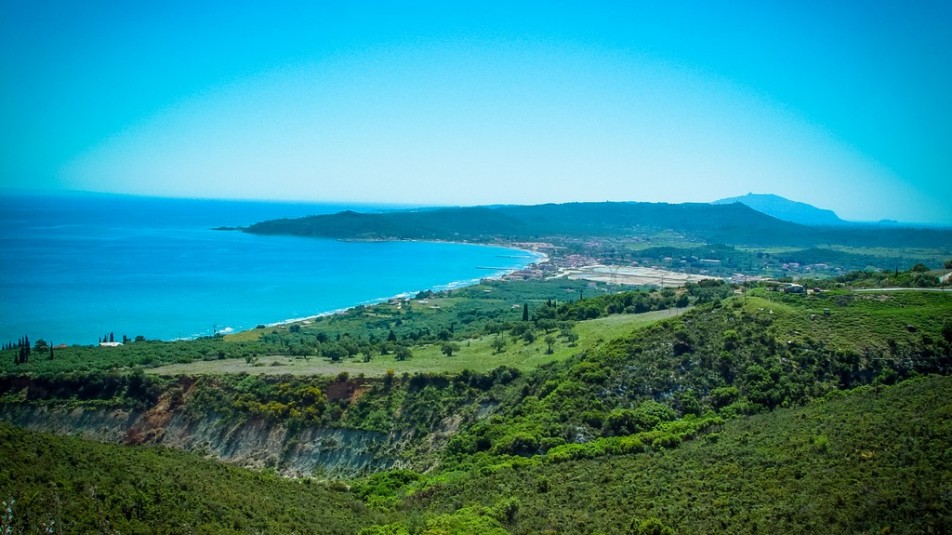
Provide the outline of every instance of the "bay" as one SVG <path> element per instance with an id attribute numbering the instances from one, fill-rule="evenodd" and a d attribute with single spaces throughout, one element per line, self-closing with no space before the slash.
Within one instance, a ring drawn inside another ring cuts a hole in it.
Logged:
<path id="1" fill-rule="evenodd" d="M 382 211 L 392 207 L 350 205 L 174 199 L 100 195 L 43 196 L 3 195 L 0 200 L 0 341 L 14 341 L 25 335 L 59 344 L 94 344 L 105 334 L 168 340 L 245 330 L 256 326 L 317 315 L 427 289 L 440 289 L 467 284 L 523 267 L 537 258 L 530 253 L 505 248 L 464 244 L 423 242 L 344 242 L 320 239 L 259 235 L 211 230 L 220 226 L 243 226 L 267 219 L 336 212 L 341 210 Z"/>

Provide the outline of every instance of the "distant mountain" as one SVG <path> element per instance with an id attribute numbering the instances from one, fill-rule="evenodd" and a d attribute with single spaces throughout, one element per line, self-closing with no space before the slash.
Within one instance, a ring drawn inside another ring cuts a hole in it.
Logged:
<path id="1" fill-rule="evenodd" d="M 850 223 L 841 219 L 831 210 L 818 208 L 806 203 L 794 201 L 772 194 L 757 194 L 749 193 L 743 196 L 727 198 L 715 201 L 711 204 L 719 205 L 741 203 L 755 210 L 781 220 L 811 226 L 834 226 L 849 225 Z"/>

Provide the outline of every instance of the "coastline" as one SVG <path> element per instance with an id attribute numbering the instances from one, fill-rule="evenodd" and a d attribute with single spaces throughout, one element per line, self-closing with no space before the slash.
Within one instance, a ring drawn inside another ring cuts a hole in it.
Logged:
<path id="1" fill-rule="evenodd" d="M 402 292 L 393 296 L 370 299 L 353 305 L 302 317 L 291 318 L 269 323 L 258 324 L 268 328 L 283 327 L 298 324 L 307 324 L 321 318 L 344 314 L 360 306 L 370 306 L 395 300 L 408 300 L 420 292 L 428 291 L 439 292 L 453 290 L 475 285 L 485 280 L 505 280 L 507 276 L 538 264 L 545 263 L 550 261 L 549 255 L 541 252 L 500 244 L 480 244 L 468 242 L 456 242 L 441 240 L 372 240 L 381 242 L 402 241 L 425 243 L 445 243 L 457 245 L 464 245 L 488 247 L 499 247 L 522 252 L 524 256 L 509 255 L 503 256 L 507 258 L 532 260 L 525 265 L 517 268 L 490 268 L 503 272 L 492 275 L 464 280 L 453 281 L 428 288 Z M 258 327 L 236 330 L 227 326 L 212 335 L 232 336 L 255 331 Z M 183 338 L 182 340 L 198 339 L 203 335 L 197 335 L 191 338 Z M 477 269 L 486 269 L 478 266 Z M 223 332 L 230 329 L 228 333 Z"/>
<path id="2" fill-rule="evenodd" d="M 42 266 L 44 270 L 16 269 L 13 262 L 0 272 L 0 282 L 10 290 L 5 297 L 6 307 L 0 317 L 0 336 L 6 342 L 27 336 L 78 346 L 96 345 L 105 333 L 157 341 L 188 340 L 255 329 L 258 325 L 292 323 L 425 290 L 445 290 L 477 283 L 480 278 L 499 278 L 544 258 L 501 242 L 436 241 L 416 244 L 396 240 L 376 246 L 340 243 L 332 239 L 260 235 L 212 229 L 237 229 L 251 221 L 340 211 L 340 205 L 288 206 L 278 203 L 223 203 L 215 201 L 141 198 L 51 199 L 44 197 L 29 199 L 1 217 L 9 231 L 3 244 L 22 265 Z M 503 271 L 478 270 L 476 266 L 512 267 Z"/>

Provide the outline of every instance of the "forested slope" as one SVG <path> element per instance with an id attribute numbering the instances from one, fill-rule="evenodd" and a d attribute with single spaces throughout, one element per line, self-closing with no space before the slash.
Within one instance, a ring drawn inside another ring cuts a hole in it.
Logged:
<path id="1" fill-rule="evenodd" d="M 131 447 L 105 444 L 26 431 L 0 423 L 0 499 L 10 506 L 0 525 L 1 533 L 352 533 L 372 522 L 373 516 L 364 505 L 339 486 L 333 488 L 308 482 L 284 479 L 272 473 L 251 471 L 207 460 L 197 455 L 160 447 Z"/>
<path id="2" fill-rule="evenodd" d="M 380 213 L 358 213 L 350 211 L 333 214 L 259 222 L 242 230 L 258 234 L 281 234 L 346 239 L 418 239 L 487 241 L 492 240 L 527 240 L 555 236 L 582 237 L 616 237 L 649 236 L 659 232 L 672 231 L 691 239 L 707 243 L 757 246 L 812 247 L 832 244 L 857 247 L 903 247 L 952 248 L 952 230 L 843 227 L 810 227 L 776 219 L 741 204 L 716 205 L 693 203 L 632 203 L 579 203 L 514 206 L 448 208 Z"/>
<path id="3" fill-rule="evenodd" d="M 486 507 L 510 533 L 946 533 L 952 528 L 952 404 L 952 377 L 914 379 L 897 386 L 865 387 L 793 409 L 783 409 L 730 421 L 717 431 L 673 449 L 566 462 L 514 464 L 480 472 L 449 474 L 412 490 L 398 509 L 405 518 L 417 514 L 434 515 Z"/>
<path id="4" fill-rule="evenodd" d="M 183 530 L 223 533 L 355 533 L 365 528 L 368 533 L 731 533 L 796 532 L 943 533 L 952 528 L 952 458 L 947 451 L 952 439 L 952 378 L 930 377 L 832 395 L 799 408 L 783 409 L 729 421 L 698 440 L 686 441 L 675 448 L 554 463 L 543 460 L 530 460 L 469 471 L 450 471 L 430 476 L 387 474 L 352 486 L 292 480 L 232 467 L 173 450 L 109 445 L 22 431 L 0 424 L 0 492 L 11 507 L 2 524 L 18 533 L 40 532 L 47 525 L 62 533 L 174 533 Z"/>

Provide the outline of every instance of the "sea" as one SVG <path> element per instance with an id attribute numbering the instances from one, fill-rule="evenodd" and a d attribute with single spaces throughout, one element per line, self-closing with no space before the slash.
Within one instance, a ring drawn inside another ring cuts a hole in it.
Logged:
<path id="1" fill-rule="evenodd" d="M 237 331 L 320 315 L 430 289 L 441 290 L 468 285 L 524 267 L 540 258 L 532 252 L 492 246 L 422 241 L 356 242 L 284 236 L 263 236 L 213 228 L 246 226 L 263 220 L 340 212 L 346 209 L 377 212 L 394 208 L 377 206 L 181 199 L 89 194 L 57 195 L 0 194 L 0 342 L 16 341 L 25 336 L 53 343 L 90 345 L 112 332 L 117 340 L 124 336 L 165 340 L 186 339 Z"/>

